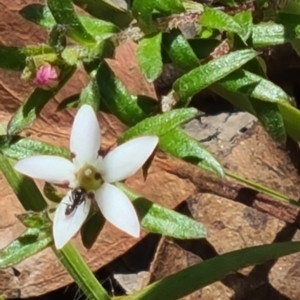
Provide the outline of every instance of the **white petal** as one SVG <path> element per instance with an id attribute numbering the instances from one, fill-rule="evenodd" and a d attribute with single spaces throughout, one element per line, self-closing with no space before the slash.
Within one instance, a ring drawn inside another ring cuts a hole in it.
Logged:
<path id="1" fill-rule="evenodd" d="M 71 161 L 61 157 L 55 156 L 41 155 L 36 156 L 28 157 L 17 162 L 14 167 L 17 171 L 23 174 L 36 179 L 40 179 L 51 183 L 58 184 L 67 184 L 75 181 L 74 166 Z"/>
<path id="2" fill-rule="evenodd" d="M 102 176 L 106 182 L 114 182 L 122 180 L 134 174 L 145 162 L 150 156 L 157 145 L 158 141 L 158 137 L 154 136 L 145 136 L 143 137 L 135 138 L 116 148 L 105 156 L 103 160 L 102 171 Z"/>
<path id="3" fill-rule="evenodd" d="M 72 204 L 71 190 L 63 199 L 58 206 L 54 216 L 53 225 L 53 233 L 55 246 L 57 249 L 61 249 L 79 230 L 82 225 L 87 217 L 90 209 L 91 201 L 90 199 L 86 198 L 86 200 L 76 207 L 72 213 L 68 215 L 65 213 L 68 206 Z"/>
<path id="4" fill-rule="evenodd" d="M 99 124 L 95 113 L 93 109 L 90 105 L 83 105 L 79 110 L 76 115 L 73 123 L 70 140 L 70 148 L 71 152 L 75 155 L 74 163 L 79 166 L 81 166 L 87 163 L 93 163 L 97 158 L 101 140 L 101 134 Z"/>
<path id="5" fill-rule="evenodd" d="M 95 196 L 98 205 L 104 217 L 117 228 L 125 232 L 134 237 L 139 237 L 140 233 L 140 226 L 138 218 L 135 210 L 132 204 L 128 198 L 121 190 L 114 186 L 105 182 L 100 189 L 96 191 Z"/>

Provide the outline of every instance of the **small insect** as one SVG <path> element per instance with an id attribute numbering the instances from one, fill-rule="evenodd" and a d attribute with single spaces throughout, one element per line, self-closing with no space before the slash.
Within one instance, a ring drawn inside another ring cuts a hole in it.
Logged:
<path id="1" fill-rule="evenodd" d="M 71 193 L 70 198 L 72 201 L 72 203 L 67 205 L 65 212 L 66 217 L 67 216 L 74 212 L 77 208 L 80 205 L 85 201 L 86 197 L 86 191 L 84 188 L 78 187 L 74 189 L 73 189 Z"/>

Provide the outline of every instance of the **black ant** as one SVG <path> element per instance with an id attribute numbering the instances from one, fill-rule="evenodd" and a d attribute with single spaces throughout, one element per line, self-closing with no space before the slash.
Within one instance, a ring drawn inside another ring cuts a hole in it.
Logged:
<path id="1" fill-rule="evenodd" d="M 85 201 L 87 193 L 85 189 L 80 187 L 76 187 L 78 188 L 74 188 L 71 193 L 70 198 L 72 201 L 72 203 L 67 205 L 65 212 L 66 217 L 67 216 L 74 212 L 75 209 Z"/>

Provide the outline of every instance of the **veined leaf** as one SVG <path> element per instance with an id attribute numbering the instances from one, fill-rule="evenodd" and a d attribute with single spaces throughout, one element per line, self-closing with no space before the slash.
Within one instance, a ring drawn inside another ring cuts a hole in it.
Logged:
<path id="1" fill-rule="evenodd" d="M 199 60 L 188 42 L 184 37 L 179 31 L 173 31 L 169 33 L 163 35 L 163 45 L 168 54 L 171 59 L 178 67 L 184 71 L 188 71 L 200 65 Z"/>
<path id="2" fill-rule="evenodd" d="M 12 266 L 37 253 L 49 246 L 52 243 L 51 226 L 47 229 L 35 228 L 28 228 L 21 236 L 11 243 L 6 247 L 0 251 L 0 268 L 6 268 Z"/>
<path id="3" fill-rule="evenodd" d="M 123 190 L 133 203 L 141 219 L 141 224 L 143 228 L 150 232 L 154 233 L 158 233 L 167 236 L 180 239 L 197 239 L 206 237 L 207 232 L 203 224 L 192 219 L 186 216 L 172 210 L 165 208 L 142 197 L 137 195 L 120 183 L 116 183 L 116 186 Z"/>
<path id="4" fill-rule="evenodd" d="M 186 98 L 187 99 L 208 86 L 221 79 L 238 69 L 256 56 L 256 52 L 250 49 L 240 50 L 228 54 L 213 60 L 199 67 L 194 69 L 181 77 L 173 83 L 173 88 L 177 95 L 181 100 L 181 101 L 186 102 Z"/>
<path id="5" fill-rule="evenodd" d="M 213 8 L 206 7 L 203 14 L 200 19 L 201 26 L 202 25 L 211 28 L 217 29 L 221 31 L 226 31 L 235 33 L 239 35 L 244 42 L 245 42 L 247 38 L 247 34 L 249 36 L 248 30 L 246 30 L 242 27 L 240 23 L 242 18 L 237 16 L 237 20 L 233 17 L 220 10 Z M 246 18 L 244 15 L 241 17 L 245 18 Z M 249 20 L 249 15 L 248 18 Z"/>
<path id="6" fill-rule="evenodd" d="M 124 142 L 132 138 L 144 135 L 156 135 L 160 137 L 168 133 L 181 124 L 186 122 L 199 115 L 198 109 L 193 108 L 184 108 L 180 109 L 175 109 L 165 113 L 161 115 L 157 115 L 146 119 L 140 122 L 126 131 L 119 137 L 119 141 L 123 143 Z"/>
<path id="7" fill-rule="evenodd" d="M 182 129 L 177 127 L 171 131 L 164 135 L 160 137 L 159 144 L 160 148 L 166 152 L 174 156 L 188 161 L 206 170 L 217 174 L 222 177 L 224 176 L 224 171 L 220 163 L 214 158 L 212 154 L 208 151 L 197 141 L 182 131 Z"/>
<path id="8" fill-rule="evenodd" d="M 185 11 L 182 1 L 178 0 L 146 0 L 148 1 L 140 0 L 134 0 L 132 8 L 132 12 L 134 16 L 139 22 L 141 27 L 147 32 L 152 31 L 153 29 L 153 25 L 152 16 L 154 12 L 158 12 L 166 16 L 173 14 L 180 13 Z"/>
<path id="9" fill-rule="evenodd" d="M 101 98 L 107 108 L 121 120 L 121 121 L 130 126 L 132 126 L 146 118 L 157 106 L 157 102 L 149 98 L 131 95 L 126 89 L 122 83 L 114 74 L 109 68 L 106 63 L 102 63 L 98 70 L 97 77 L 97 81 Z"/>
<path id="10" fill-rule="evenodd" d="M 20 106 L 15 114 L 10 121 L 8 125 L 7 131 L 9 136 L 13 136 L 16 135 L 31 124 L 37 117 L 44 106 L 59 90 L 69 79 L 75 71 L 75 67 L 67 68 L 61 72 L 60 79 L 58 86 L 53 90 L 45 90 L 38 88 L 36 88 L 26 101 L 25 103 Z"/>
<path id="11" fill-rule="evenodd" d="M 152 83 L 161 73 L 163 64 L 162 65 L 161 48 L 161 43 L 162 35 L 159 31 L 159 33 L 152 34 L 143 38 L 139 43 L 137 51 L 137 59 L 140 67 L 147 80 Z"/>
<path id="12" fill-rule="evenodd" d="M 194 265 L 162 279 L 131 295 L 127 296 L 127 300 L 151 300 L 155 299 L 176 300 L 181 298 L 197 290 L 223 279 L 226 275 L 230 273 L 251 265 L 260 264 L 269 260 L 276 259 L 280 257 L 299 252 L 300 250 L 300 242 L 284 242 L 286 243 L 281 243 L 251 247 L 227 253 L 207 260 Z"/>
<path id="13" fill-rule="evenodd" d="M 47 0 L 47 4 L 54 18 L 57 23 L 62 25 L 66 25 L 68 34 L 71 38 L 77 42 L 86 46 L 92 46 L 95 44 L 95 40 L 92 35 L 89 34 L 81 23 L 74 10 L 73 5 L 71 0 Z"/>
<path id="14" fill-rule="evenodd" d="M 14 136 L 12 140 L 7 135 L 2 135 L 0 138 L 0 151 L 8 157 L 18 160 L 29 156 L 40 155 L 44 154 L 45 155 L 53 155 L 65 157 L 70 159 L 70 152 L 66 149 L 58 147 L 52 145 L 47 143 L 25 138 Z"/>
<path id="15" fill-rule="evenodd" d="M 118 27 L 113 24 L 109 22 L 90 17 L 86 16 L 79 16 L 78 17 L 81 23 L 87 32 L 97 40 L 102 40 L 110 37 L 119 31 Z M 50 10 L 46 5 L 36 4 L 30 4 L 22 9 L 20 12 L 23 17 L 50 30 L 56 23 L 56 22 Z"/>

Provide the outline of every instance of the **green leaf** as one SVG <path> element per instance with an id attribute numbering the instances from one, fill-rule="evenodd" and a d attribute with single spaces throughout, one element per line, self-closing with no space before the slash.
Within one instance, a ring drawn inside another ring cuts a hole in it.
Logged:
<path id="1" fill-rule="evenodd" d="M 160 148 L 164 151 L 174 156 L 188 161 L 204 169 L 217 174 L 222 177 L 224 176 L 224 171 L 222 167 L 218 161 L 214 158 L 212 154 L 208 151 L 197 141 L 182 131 L 182 129 L 177 127 L 163 136 L 160 137 L 159 144 Z"/>
<path id="2" fill-rule="evenodd" d="M 50 230 L 51 228 L 51 223 L 45 212 L 37 212 L 29 211 L 29 212 L 19 215 L 17 215 L 17 217 L 22 223 L 26 228 L 35 228 L 43 230 Z"/>
<path id="3" fill-rule="evenodd" d="M 121 28 L 125 28 L 129 26 L 133 19 L 132 15 L 131 15 L 130 11 L 124 9 L 116 5 L 113 1 L 105 0 L 73 0 L 74 4 L 80 6 L 84 5 L 86 13 L 87 12 L 98 19 L 99 19 L 111 22 Z"/>
<path id="4" fill-rule="evenodd" d="M 140 67 L 147 80 L 150 82 L 152 82 L 161 74 L 162 70 L 161 44 L 162 34 L 160 32 L 158 33 L 152 34 L 144 37 L 139 43 L 137 51 L 137 59 Z"/>
<path id="5" fill-rule="evenodd" d="M 263 47 L 276 45 L 280 45 L 286 43 L 291 39 L 295 37 L 295 33 L 288 33 L 283 25 L 270 22 L 266 22 L 268 23 L 261 23 L 254 25 L 253 24 L 252 39 L 252 43 L 254 47 Z"/>
<path id="6" fill-rule="evenodd" d="M 185 11 L 182 1 L 178 0 L 146 0 L 148 1 L 140 0 L 135 0 L 132 6 L 132 10 L 133 16 L 137 19 L 141 26 L 144 31 L 148 32 L 153 30 L 153 25 L 152 16 L 154 12 L 156 13 L 158 12 L 166 16 L 173 14 L 180 13 Z"/>
<path id="7" fill-rule="evenodd" d="M 281 243 L 251 247 L 227 253 L 207 260 L 194 265 L 162 279 L 131 295 L 127 296 L 127 300 L 151 300 L 155 299 L 174 300 L 180 299 L 193 292 L 204 287 L 221 280 L 228 274 L 251 265 L 260 264 L 270 260 L 276 259 L 280 257 L 296 253 L 300 251 L 300 242 L 288 242 L 284 243 Z"/>
<path id="8" fill-rule="evenodd" d="M 263 126 L 272 138 L 277 142 L 283 144 L 285 144 L 287 136 L 286 137 L 286 132 L 284 124 L 284 121 L 276 104 L 275 103 L 271 103 L 260 101 L 251 98 L 251 102 L 254 109 L 258 118 L 259 119 Z"/>
<path id="9" fill-rule="evenodd" d="M 194 220 L 186 216 L 172 210 L 165 208 L 146 199 L 134 193 L 122 184 L 120 183 L 116 183 L 114 184 L 125 192 L 125 193 L 133 203 L 141 219 L 141 224 L 143 228 L 150 232 L 155 233 L 161 234 L 167 236 L 180 239 L 194 239 L 205 238 L 207 234 L 205 227 L 201 223 Z"/>
<path id="10" fill-rule="evenodd" d="M 6 268 L 10 266 L 13 266 L 31 256 L 41 251 L 50 245 L 52 242 L 51 230 L 49 228 L 45 229 L 37 228 L 28 228 L 21 236 L 11 243 L 6 247 L 0 251 L 0 268 Z"/>
<path id="11" fill-rule="evenodd" d="M 240 36 L 243 41 L 246 42 L 250 36 L 252 32 L 253 25 L 252 14 L 249 10 L 245 10 L 247 11 L 240 12 L 233 16 L 233 18 L 240 26 L 242 30 L 241 31 Z"/>
<path id="12" fill-rule="evenodd" d="M 21 71 L 25 68 L 26 64 L 26 53 L 24 53 L 24 49 L 15 47 L 8 47 L 1 45 L 0 48 L 0 68 L 8 69 L 17 71 Z"/>
<path id="13" fill-rule="evenodd" d="M 290 136 L 297 141 L 300 142 L 300 128 L 299 124 L 300 120 L 300 111 L 296 108 L 290 105 L 281 104 L 277 104 L 284 121 L 286 130 L 289 136 Z"/>
<path id="14" fill-rule="evenodd" d="M 62 199 L 65 195 L 61 192 L 56 189 L 53 185 L 47 182 L 45 182 L 43 189 L 43 193 L 46 197 L 46 198 L 55 203 L 60 203 Z"/>
<path id="15" fill-rule="evenodd" d="M 74 247 L 69 243 L 60 251 L 55 250 L 54 247 L 52 248 L 54 252 L 66 269 L 89 299 L 106 300 L 110 299 L 106 292 L 94 276 L 92 272 Z M 46 203 L 39 190 L 35 184 L 34 181 L 24 177 L 19 176 L 14 170 L 6 157 L 0 153 L 0 167 L 5 177 L 25 209 L 28 210 L 34 210 L 39 211 L 46 208 Z M 34 232 L 28 236 L 31 241 L 36 240 L 36 236 L 42 233 L 38 230 L 37 234 Z M 41 246 L 45 245 L 41 242 L 37 246 Z M 25 241 L 28 241 L 27 237 L 25 236 Z M 44 242 L 48 242 L 45 239 Z"/>
<path id="16" fill-rule="evenodd" d="M 27 57 L 36 55 L 49 53 L 53 53 L 54 51 L 52 48 L 47 45 L 32 46 L 28 46 L 23 48 L 13 47 L 9 47 L 1 45 L 0 46 L 0 68 L 13 70 L 17 71 L 21 71 L 25 68 L 26 64 L 26 59 Z"/>
<path id="17" fill-rule="evenodd" d="M 216 47 L 220 45 L 220 41 L 219 41 L 215 39 L 208 39 L 202 38 L 204 39 L 194 39 L 188 40 L 188 42 L 191 47 L 193 51 L 196 55 L 196 57 L 200 60 L 206 59 L 210 54 L 212 52 L 216 49 Z"/>
<path id="18" fill-rule="evenodd" d="M 173 31 L 169 33 L 163 35 L 163 45 L 168 54 L 171 59 L 178 67 L 184 71 L 188 71 L 200 65 L 199 60 L 188 42 L 180 32 L 181 31 Z"/>
<path id="19" fill-rule="evenodd" d="M 238 69 L 256 56 L 256 52 L 250 49 L 242 50 L 235 51 L 206 63 L 206 64 L 194 69 L 181 77 L 173 83 L 173 88 L 177 94 L 181 101 L 186 102 L 188 98 L 217 81 L 223 78 L 232 72 Z"/>
<path id="20" fill-rule="evenodd" d="M 203 14 L 200 19 L 201 26 L 202 25 L 211 28 L 220 30 L 221 31 L 226 31 L 235 33 L 239 35 L 244 42 L 245 42 L 247 38 L 247 34 L 249 37 L 248 29 L 244 28 L 240 25 L 240 22 L 246 22 L 246 17 L 248 23 L 249 21 L 249 15 L 248 18 L 246 16 L 246 14 L 237 17 L 237 20 L 233 17 L 220 10 L 213 8 L 206 7 Z M 242 18 L 243 20 L 240 19 Z"/>
<path id="21" fill-rule="evenodd" d="M 79 100 L 79 104 L 80 106 L 86 104 L 92 106 L 95 111 L 98 111 L 100 104 L 100 96 L 97 83 L 96 77 L 97 71 L 93 71 L 90 75 L 90 80 L 88 84 L 81 92 Z"/>
<path id="22" fill-rule="evenodd" d="M 157 102 L 149 98 L 138 96 L 131 95 L 126 89 L 122 83 L 114 74 L 109 68 L 105 62 L 100 65 L 98 70 L 97 77 L 97 81 L 101 98 L 107 108 L 123 122 L 128 125 L 132 126 L 146 118 L 150 114 L 157 108 Z"/>
<path id="23" fill-rule="evenodd" d="M 67 26 L 68 37 L 69 36 L 75 41 L 86 46 L 91 46 L 95 44 L 95 40 L 92 35 L 89 34 L 81 23 L 74 10 L 71 0 L 47 0 L 48 6 L 56 22 L 59 24 Z"/>
<path id="24" fill-rule="evenodd" d="M 0 152 L 0 168 L 4 176 L 18 198 L 25 210 L 42 211 L 47 207 L 47 204 L 33 180 L 27 177 L 21 175 L 14 170 L 9 160 Z"/>
<path id="25" fill-rule="evenodd" d="M 25 103 L 20 106 L 15 114 L 10 121 L 8 125 L 7 131 L 9 136 L 16 135 L 31 124 L 37 117 L 42 109 L 45 105 L 59 90 L 69 79 L 73 74 L 75 70 L 75 67 L 67 68 L 61 72 L 60 79 L 58 87 L 53 90 L 44 90 L 37 87 L 30 96 Z"/>
<path id="26" fill-rule="evenodd" d="M 42 26 L 48 29 L 51 29 L 56 23 L 56 22 L 51 12 L 47 6 L 40 4 L 34 3 L 36 4 L 31 4 L 26 6 L 22 8 L 19 12 L 24 18 L 34 23 Z"/>
<path id="27" fill-rule="evenodd" d="M 101 213 L 101 217 L 98 213 L 95 213 L 85 222 L 81 228 L 80 233 L 81 231 L 81 236 L 82 242 L 85 248 L 90 249 L 91 249 L 98 236 L 103 228 L 104 225 L 106 220 Z"/>
<path id="28" fill-rule="evenodd" d="M 112 23 L 105 21 L 85 16 L 79 16 L 79 18 L 82 24 L 89 33 L 90 34 L 97 40 L 103 40 L 109 38 L 120 31 L 120 29 Z"/>
<path id="29" fill-rule="evenodd" d="M 270 102 L 278 103 L 282 103 L 289 104 L 290 100 L 289 96 L 279 87 L 270 81 L 262 77 L 245 70 L 238 70 L 221 79 L 217 84 L 221 85 L 230 91 L 239 93 L 244 94 L 252 98 Z"/>
<path id="30" fill-rule="evenodd" d="M 70 158 L 70 153 L 68 150 L 43 142 L 37 141 L 30 139 L 14 136 L 11 140 L 7 135 L 2 135 L 0 138 L 0 151 L 7 156 L 13 159 L 17 159 L 18 160 L 30 156 L 39 155 L 43 154 L 44 155 L 52 155 L 61 156 L 66 158 Z"/>
<path id="31" fill-rule="evenodd" d="M 106 39 L 119 32 L 118 27 L 111 23 L 101 20 L 86 16 L 79 16 L 78 17 L 81 23 L 87 32 L 97 40 L 101 40 Z M 47 6 L 39 4 L 30 4 L 22 9 L 20 12 L 24 18 L 42 26 L 48 29 L 52 29 L 53 26 L 55 26 L 56 22 L 51 12 Z"/>
<path id="32" fill-rule="evenodd" d="M 88 299 L 107 300 L 112 300 L 109 296 L 106 291 L 95 277 L 93 273 L 89 267 L 85 262 L 76 249 L 71 243 L 68 243 L 61 251 L 57 251 L 53 246 L 52 249 L 61 263 L 76 282 L 78 286 L 84 293 Z"/>
<path id="33" fill-rule="evenodd" d="M 153 116 L 145 119 L 134 126 L 130 128 L 121 135 L 118 140 L 122 143 L 126 141 L 135 137 L 146 135 L 155 135 L 160 137 L 166 134 L 174 128 L 179 126 L 179 125 L 188 121 L 200 114 L 196 108 L 183 108 L 181 109 L 175 109 L 160 115 Z"/>

